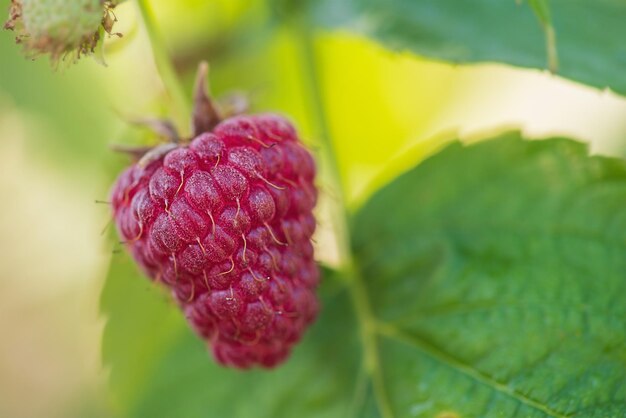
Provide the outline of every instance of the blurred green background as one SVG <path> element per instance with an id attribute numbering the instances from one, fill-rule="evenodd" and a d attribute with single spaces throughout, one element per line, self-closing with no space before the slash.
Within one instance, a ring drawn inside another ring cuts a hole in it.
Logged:
<path id="1" fill-rule="evenodd" d="M 88 58 L 55 72 L 44 57 L 33 61 L 24 58 L 9 31 L 0 33 L 0 193 L 3 202 L 0 217 L 0 417 L 115 417 L 106 389 L 107 373 L 101 362 L 101 334 L 106 319 L 99 314 L 98 301 L 110 261 L 118 249 L 103 231 L 109 220 L 108 206 L 94 202 L 107 199 L 109 184 L 127 160 L 109 151 L 109 144 L 153 141 L 147 133 L 129 128 L 122 118 L 146 115 L 167 116 L 173 112 L 153 62 L 151 50 L 133 1 L 117 7 L 118 30 L 126 36 L 107 40 L 105 67 Z M 536 71 L 524 71 L 496 65 L 453 66 L 387 50 L 372 41 L 346 32 L 315 32 L 323 103 L 340 165 L 349 207 L 354 209 L 378 187 L 458 135 L 469 142 L 505 128 L 520 127 L 530 138 L 557 133 L 589 142 L 594 153 L 626 155 L 626 100 L 611 93 L 595 90 Z M 217 96 L 237 89 L 250 93 L 254 111 L 275 110 L 291 116 L 311 149 L 318 150 L 320 130 L 316 123 L 296 24 L 277 23 L 269 6 L 263 0 L 152 0 L 152 6 L 175 65 L 190 92 L 195 67 L 202 58 L 211 62 L 211 87 Z M 319 259 L 331 265 L 336 256 L 325 209 L 329 198 L 335 200 L 338 192 L 322 177 L 321 225 L 318 237 Z M 0 10 L 8 10 L 9 0 L 0 0 Z"/>

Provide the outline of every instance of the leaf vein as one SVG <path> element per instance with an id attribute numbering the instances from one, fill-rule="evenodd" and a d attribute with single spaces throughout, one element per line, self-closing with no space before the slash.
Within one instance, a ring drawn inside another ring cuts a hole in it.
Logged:
<path id="1" fill-rule="evenodd" d="M 380 336 L 408 344 L 417 349 L 429 357 L 442 364 L 457 371 L 478 382 L 491 388 L 495 391 L 506 395 L 522 404 L 530 407 L 555 418 L 567 418 L 571 416 L 553 409 L 548 406 L 517 391 L 505 384 L 496 380 L 488 375 L 484 374 L 467 364 L 417 336 L 406 333 L 386 323 L 376 322 L 376 330 Z"/>

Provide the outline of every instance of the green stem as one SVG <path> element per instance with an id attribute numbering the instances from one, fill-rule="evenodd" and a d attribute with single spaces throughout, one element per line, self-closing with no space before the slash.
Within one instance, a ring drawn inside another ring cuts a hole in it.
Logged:
<path id="1" fill-rule="evenodd" d="M 350 282 L 350 295 L 354 306 L 360 329 L 361 339 L 363 347 L 364 367 L 372 382 L 374 392 L 379 409 L 382 418 L 393 418 L 393 414 L 384 383 L 384 377 L 380 363 L 380 356 L 378 348 L 377 322 L 373 314 L 370 304 L 366 288 L 361 277 L 360 272 L 353 268 L 349 273 L 354 278 Z"/>
<path id="2" fill-rule="evenodd" d="M 548 69 L 553 73 L 557 72 L 559 64 L 557 48 L 556 35 L 552 22 L 549 0 L 529 0 L 530 7 L 531 7 L 543 29 L 545 38 L 547 59 Z"/>
<path id="3" fill-rule="evenodd" d="M 320 78 L 313 36 L 307 21 L 303 18 L 294 22 L 294 31 L 298 38 L 301 55 L 303 73 L 311 102 L 314 124 L 317 128 L 322 150 L 322 159 L 326 164 L 331 188 L 336 191 L 331 204 L 332 218 L 340 261 L 342 266 L 351 266 L 351 259 L 350 240 L 348 226 L 348 216 L 345 203 L 345 194 L 339 166 L 329 128 L 321 88 L 322 82 Z"/>
<path id="4" fill-rule="evenodd" d="M 150 43 L 156 67 L 158 72 L 167 92 L 174 104 L 175 119 L 179 129 L 188 129 L 187 122 L 190 116 L 190 106 L 187 97 L 167 51 L 163 38 L 158 28 L 151 8 L 147 0 L 137 0 L 136 3 L 147 33 Z"/>
<path id="5" fill-rule="evenodd" d="M 361 274 L 352 256 L 348 222 L 349 218 L 345 203 L 345 190 L 342 183 L 341 174 L 327 119 L 322 92 L 322 81 L 320 77 L 314 42 L 314 37 L 306 18 L 302 18 L 294 22 L 295 32 L 298 35 L 302 61 L 302 71 L 306 79 L 308 86 L 314 118 L 322 144 L 324 160 L 327 162 L 330 179 L 333 188 L 339 192 L 338 196 L 332 201 L 332 216 L 338 248 L 340 252 L 341 271 L 348 280 L 348 287 L 359 325 L 361 341 L 363 346 L 363 362 L 364 370 L 372 381 L 373 387 L 382 418 L 393 418 L 393 412 L 384 385 L 384 379 L 379 358 L 377 330 L 375 326 L 376 322 Z"/>

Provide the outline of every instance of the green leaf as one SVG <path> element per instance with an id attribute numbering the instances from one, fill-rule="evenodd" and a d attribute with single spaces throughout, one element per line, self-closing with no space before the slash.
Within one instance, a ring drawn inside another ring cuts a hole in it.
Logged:
<path id="1" fill-rule="evenodd" d="M 178 312 L 168 296 L 146 279 L 142 278 L 135 265 L 125 253 L 118 253 L 113 257 L 100 301 L 101 310 L 107 319 L 102 346 L 104 364 L 112 369 L 109 380 L 114 406 L 123 411 L 131 410 L 135 402 L 141 397 L 155 369 L 174 340 L 179 337 L 185 326 L 183 316 Z"/>
<path id="2" fill-rule="evenodd" d="M 182 315 L 172 303 L 166 303 L 154 286 L 136 272 L 127 256 L 120 255 L 108 277 L 102 302 L 103 310 L 109 314 L 104 340 L 104 359 L 112 368 L 110 388 L 122 415 L 135 418 L 172 417 L 182 418 L 227 417 L 231 418 L 264 417 L 343 417 L 350 416 L 373 406 L 362 402 L 368 388 L 364 374 L 360 374 L 361 384 L 355 384 L 359 377 L 360 351 L 354 322 L 347 293 L 330 271 L 326 272 L 321 292 L 324 308 L 321 316 L 286 364 L 273 371 L 256 370 L 244 372 L 222 368 L 215 364 L 202 341 L 192 333 L 182 319 Z"/>
<path id="3" fill-rule="evenodd" d="M 626 63 L 626 24 L 626 2 L 619 0 L 599 0 L 592 3 L 582 0 L 549 0 L 550 11 L 545 1 L 531 0 L 532 9 L 527 2 L 508 0 L 479 0 L 467 1 L 445 0 L 349 0 L 338 5 L 336 1 L 327 0 L 314 3 L 316 8 L 308 13 L 315 15 L 319 24 L 328 27 L 346 27 L 375 37 L 395 49 L 408 49 L 420 55 L 459 63 L 498 62 L 521 67 L 548 68 L 549 61 L 556 65 L 556 47 L 559 53 L 557 74 L 600 88 L 608 87 L 621 94 L 626 94 L 626 78 L 622 75 Z M 555 31 L 558 42 L 554 45 Z M 554 29 L 548 24 L 551 19 Z"/>
<path id="4" fill-rule="evenodd" d="M 373 339 L 379 352 L 375 369 L 382 377 L 382 394 L 394 416 L 505 417 L 614 417 L 626 415 L 626 268 L 626 165 L 623 161 L 589 156 L 583 145 L 561 138 L 524 143 L 518 133 L 509 133 L 495 140 L 468 147 L 454 144 L 381 190 L 354 218 L 354 247 L 364 289 L 362 304 L 370 304 Z"/>
<path id="5" fill-rule="evenodd" d="M 525 142 L 518 133 L 509 133 L 471 147 L 455 143 L 380 190 L 352 219 L 354 265 L 341 275 L 326 270 L 320 294 L 323 306 L 321 316 L 286 364 L 273 371 L 233 371 L 216 366 L 200 340 L 188 329 L 176 307 L 135 271 L 127 257 L 119 255 L 107 281 L 102 307 L 109 315 L 104 342 L 104 355 L 112 370 L 111 388 L 123 416 L 136 418 L 162 416 L 182 418 L 219 417 L 384 417 L 614 417 L 626 415 L 626 258 L 622 256 L 626 243 L 626 164 L 620 160 L 588 156 L 584 145 L 565 139 Z"/>

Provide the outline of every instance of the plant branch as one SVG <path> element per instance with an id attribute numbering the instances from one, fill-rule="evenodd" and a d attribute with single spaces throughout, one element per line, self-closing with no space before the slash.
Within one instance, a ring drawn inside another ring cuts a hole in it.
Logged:
<path id="1" fill-rule="evenodd" d="M 342 266 L 349 266 L 351 262 L 350 240 L 348 226 L 348 216 L 345 203 L 345 191 L 343 187 L 340 170 L 327 119 L 322 92 L 322 83 L 320 78 L 313 36 L 309 25 L 305 17 L 294 21 L 293 28 L 299 42 L 299 49 L 301 53 L 302 70 L 308 90 L 314 123 L 317 128 L 322 150 L 322 159 L 326 164 L 332 189 L 337 191 L 331 204 L 333 225 L 335 233 L 340 260 Z"/>

